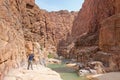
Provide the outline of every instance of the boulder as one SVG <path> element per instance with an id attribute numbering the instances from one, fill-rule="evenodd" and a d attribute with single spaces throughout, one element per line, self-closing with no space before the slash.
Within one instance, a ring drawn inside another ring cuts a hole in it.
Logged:
<path id="1" fill-rule="evenodd" d="M 88 70 L 84 69 L 80 69 L 82 70 L 79 70 L 78 74 L 80 75 L 78 76 L 85 76 L 93 74 L 92 75 L 98 74 L 97 73 L 97 71 L 92 69 Z"/>
<path id="2" fill-rule="evenodd" d="M 47 60 L 49 61 L 47 62 L 51 63 L 55 63 L 60 64 L 62 62 L 60 60 L 51 58 Z"/>

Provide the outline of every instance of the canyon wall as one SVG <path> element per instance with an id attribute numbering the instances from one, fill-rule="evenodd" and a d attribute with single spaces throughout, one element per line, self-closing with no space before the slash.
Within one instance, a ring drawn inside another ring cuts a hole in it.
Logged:
<path id="1" fill-rule="evenodd" d="M 77 45 L 81 46 L 85 46 L 98 45 L 98 40 L 99 30 L 101 26 L 101 24 L 100 24 L 102 20 L 106 19 L 106 18 L 111 16 L 115 13 L 114 6 L 114 0 L 103 0 L 105 1 L 97 0 L 85 0 L 84 4 L 83 4 L 82 8 L 78 14 L 77 18 L 76 19 L 73 24 L 72 33 L 72 37 L 74 37 L 78 38 L 78 40 Z M 84 32 L 85 35 L 81 36 Z"/>
<path id="2" fill-rule="evenodd" d="M 120 1 L 116 0 L 115 1 L 115 15 L 113 15 L 110 17 L 102 21 L 101 24 L 102 26 L 100 30 L 100 39 L 99 44 L 101 49 L 105 51 L 119 51 L 120 49 L 119 45 L 120 46 L 119 40 L 120 42 L 119 37 L 120 39 L 120 29 L 119 31 L 120 23 L 120 15 L 119 17 L 120 13 L 120 6 L 117 5 L 120 5 Z"/>
<path id="3" fill-rule="evenodd" d="M 9 71 L 12 67 L 16 68 L 15 67 L 19 66 L 21 62 L 25 60 L 26 56 L 25 55 L 25 49 L 24 44 L 25 44 L 24 40 L 24 36 L 22 28 L 22 21 L 21 14 L 19 8 L 20 8 L 24 7 L 20 4 L 22 4 L 22 1 L 20 0 L 14 0 L 16 1 L 10 0 L 1 0 L 0 3 L 0 48 L 1 46 L 0 51 L 1 51 L 0 56 L 0 78 L 1 78 Z M 18 5 L 19 3 L 19 7 Z M 1 80 L 3 79 L 1 79 L 0 79 Z"/>
<path id="4" fill-rule="evenodd" d="M 39 9 L 39 7 L 35 4 L 35 0 L 1 0 L 0 3 L 0 44 L 0 52 L 1 50 L 0 57 L 0 80 L 3 80 L 4 75 L 12 68 L 16 68 L 21 66 L 27 59 L 26 56 L 30 53 L 35 51 L 37 53 L 38 49 L 45 48 L 42 50 L 46 51 L 44 53 L 51 50 L 54 52 L 56 52 L 56 47 L 59 42 L 61 39 L 65 39 L 71 32 L 72 24 L 74 20 L 74 19 L 77 15 L 77 12 L 69 12 L 65 10 L 63 10 L 56 12 L 48 12 L 45 10 Z"/>
<path id="5" fill-rule="evenodd" d="M 120 59 L 119 61 L 120 56 L 119 51 L 120 53 L 120 39 L 119 41 L 120 35 L 120 29 L 119 31 L 120 23 L 120 14 L 119 16 L 120 10 L 120 1 L 118 0 L 85 0 L 84 4 L 83 4 L 82 8 L 78 14 L 78 15 L 73 24 L 72 32 L 72 36 L 75 40 L 72 41 L 75 43 L 75 47 L 73 47 L 69 53 L 69 57 L 71 58 L 75 58 L 79 61 L 86 63 L 92 60 L 98 60 L 103 62 L 105 66 L 110 67 L 108 68 L 112 71 L 116 71 L 120 70 Z"/>
<path id="6" fill-rule="evenodd" d="M 77 58 L 78 61 L 82 61 L 86 62 L 90 60 L 90 58 L 94 58 L 94 60 L 98 60 L 102 61 L 106 63 L 114 63 L 115 65 L 116 66 L 111 66 L 114 64 L 110 64 L 112 69 L 120 69 L 119 59 L 120 45 L 120 28 L 119 30 L 120 22 L 120 14 L 119 16 L 120 10 L 120 1 L 118 0 L 85 0 L 81 10 L 78 12 L 69 12 L 65 10 L 63 10 L 55 12 L 49 12 L 45 10 L 39 9 L 40 8 L 36 5 L 34 0 L 2 0 L 0 2 L 0 48 L 1 46 L 0 51 L 1 51 L 0 56 L 0 77 L 2 78 L 9 70 L 10 69 L 14 67 L 15 68 L 21 65 L 22 62 L 26 61 L 26 55 L 32 51 L 37 46 L 38 49 L 42 47 L 47 49 L 48 50 L 52 50 L 54 52 L 58 51 L 58 53 L 63 51 L 63 53 L 71 53 L 64 56 L 72 58 Z M 105 53 L 106 55 L 101 55 Z M 106 56 L 107 58 L 109 60 L 106 60 Z M 110 60 L 111 62 L 108 61 Z"/>
<path id="7" fill-rule="evenodd" d="M 99 46 L 102 51 L 107 52 L 110 54 L 111 54 L 110 61 L 109 60 L 110 67 L 112 70 L 113 71 L 117 71 L 119 70 L 120 72 L 120 59 L 119 61 L 120 57 L 120 8 L 119 4 L 120 6 L 120 2 L 119 0 L 115 0 L 115 4 L 114 2 L 115 8 L 115 14 L 110 17 L 106 19 L 101 22 L 101 27 L 99 37 Z"/>
<path id="8" fill-rule="evenodd" d="M 97 0 L 85 0 L 83 5 L 82 6 L 81 10 L 79 11 L 78 15 L 75 19 L 73 23 L 72 32 L 69 40 L 67 40 L 65 41 L 67 42 L 69 41 L 70 43 L 66 45 L 65 54 L 66 52 L 66 50 L 69 44 L 72 45 L 70 44 L 72 43 L 73 44 L 74 42 L 75 47 L 72 48 L 74 49 L 72 49 L 70 50 L 72 51 L 68 50 L 68 55 L 70 52 L 71 56 L 73 54 L 75 55 L 78 53 L 73 51 L 77 51 L 82 48 L 85 47 L 94 46 L 98 46 L 99 44 L 99 31 L 101 27 L 101 21 L 102 21 L 107 18 L 115 14 L 114 0 L 103 0 L 105 1 Z M 78 50 L 76 49 L 78 48 Z M 75 52 L 76 54 L 74 54 Z"/>
<path id="9" fill-rule="evenodd" d="M 26 42 L 27 41 L 31 41 L 38 42 L 40 43 L 42 47 L 51 48 L 49 47 L 56 49 L 57 44 L 58 44 L 61 39 L 65 39 L 68 35 L 69 34 L 71 33 L 72 24 L 74 20 L 74 19 L 77 15 L 77 12 L 69 12 L 65 10 L 63 10 L 56 12 L 48 12 L 44 10 L 40 9 L 35 5 L 33 5 L 32 9 L 31 7 L 26 8 L 26 12 L 23 16 L 23 29 Z"/>

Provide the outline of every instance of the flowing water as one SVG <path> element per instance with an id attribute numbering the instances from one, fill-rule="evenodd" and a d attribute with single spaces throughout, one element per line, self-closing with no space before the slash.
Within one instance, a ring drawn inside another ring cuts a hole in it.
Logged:
<path id="1" fill-rule="evenodd" d="M 64 64 L 49 64 L 48 67 L 57 72 L 58 72 L 63 80 L 88 80 L 84 77 L 82 77 L 78 76 L 77 72 L 73 69 L 68 67 Z"/>

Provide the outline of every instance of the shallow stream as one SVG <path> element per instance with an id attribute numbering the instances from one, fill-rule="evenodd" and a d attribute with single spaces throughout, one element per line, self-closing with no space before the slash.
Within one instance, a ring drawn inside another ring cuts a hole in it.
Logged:
<path id="1" fill-rule="evenodd" d="M 49 64 L 48 67 L 57 72 L 58 72 L 63 80 L 88 80 L 84 77 L 82 77 L 78 76 L 77 72 L 73 69 L 69 67 L 68 67 L 64 64 Z"/>

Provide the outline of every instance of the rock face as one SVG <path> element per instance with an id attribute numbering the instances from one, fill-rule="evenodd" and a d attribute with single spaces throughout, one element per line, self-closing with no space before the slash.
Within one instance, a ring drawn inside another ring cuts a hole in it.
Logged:
<path id="1" fill-rule="evenodd" d="M 65 39 L 71 32 L 72 22 L 73 24 L 74 19 L 77 15 L 77 12 L 60 11 L 56 12 L 48 12 L 44 10 L 40 10 L 35 4 L 34 7 L 32 9 L 28 8 L 26 9 L 26 13 L 24 14 L 23 21 L 24 19 L 23 23 L 25 39 L 27 41 L 33 41 L 38 42 L 42 45 L 41 46 L 49 48 L 47 47 L 55 46 L 55 48 L 61 39 Z"/>
<path id="2" fill-rule="evenodd" d="M 76 44 L 75 45 L 75 46 L 72 50 L 71 48 L 70 54 L 72 54 L 77 53 L 74 51 L 78 51 L 76 50 L 78 47 L 78 50 L 82 48 L 90 46 L 98 46 L 99 44 L 99 32 L 101 25 L 101 21 L 102 21 L 107 18 L 113 15 L 114 13 L 115 15 L 114 1 L 108 0 L 100 1 L 102 0 L 85 0 L 84 4 L 83 4 L 82 8 L 79 12 L 77 18 L 74 20 L 72 29 L 71 38 L 72 38 L 71 42 Z"/>
<path id="3" fill-rule="evenodd" d="M 54 40 L 53 38 L 54 43 L 58 44 L 60 41 L 60 40 L 65 39 L 69 36 L 70 36 L 72 27 L 73 26 L 73 22 L 77 15 L 77 12 L 69 12 L 66 10 L 60 10 L 62 11 L 54 12 L 50 12 L 49 14 L 48 21 L 49 19 L 48 26 L 51 26 L 50 29 L 48 28 L 49 31 L 47 32 L 53 32 L 48 34 L 53 34 L 51 35 L 50 36 L 53 36 Z M 49 35 L 47 36 L 49 37 Z"/>
<path id="4" fill-rule="evenodd" d="M 78 50 L 82 48 L 92 46 L 98 46 L 99 44 L 99 33 L 101 26 L 101 22 L 105 19 L 115 14 L 114 2 L 115 4 L 114 0 L 110 1 L 112 0 L 103 0 L 105 1 L 97 0 L 85 0 L 84 4 L 83 4 L 82 8 L 79 12 L 77 18 L 74 20 L 72 29 L 71 38 L 73 38 L 65 41 L 67 41 L 71 40 L 71 43 L 75 43 L 75 47 L 72 48 L 70 52 L 70 54 L 78 53 L 76 52 L 77 50 L 76 50 L 78 47 Z"/>
<path id="5" fill-rule="evenodd" d="M 75 16 L 77 16 L 77 12 L 60 11 L 56 12 L 48 12 L 44 10 L 38 8 L 36 4 L 35 5 L 35 0 L 1 0 L 0 3 L 0 44 L 0 52 L 1 50 L 0 57 L 0 76 L 2 79 L 4 74 L 5 75 L 12 67 L 16 67 L 20 66 L 20 62 L 24 62 L 26 59 L 26 55 L 31 52 L 28 51 L 33 51 L 34 46 L 33 43 L 37 42 L 40 46 L 50 50 L 54 50 L 53 52 L 57 51 L 56 50 L 56 47 L 59 41 L 62 39 L 66 38 L 71 31 L 72 24 L 74 20 Z M 0 80 L 2 80 L 1 78 Z"/>
<path id="6" fill-rule="evenodd" d="M 0 48 L 1 46 L 0 51 L 1 51 L 0 56 L 0 75 L 1 79 L 12 67 L 15 67 L 20 66 L 20 63 L 25 61 L 26 59 L 26 53 L 31 53 L 28 51 L 33 51 L 35 46 L 36 54 L 38 49 L 42 47 L 43 47 L 52 52 L 51 50 L 53 50 L 53 52 L 56 52 L 56 47 L 59 49 L 62 45 L 61 50 L 63 47 L 67 53 L 71 52 L 71 54 L 67 56 L 71 56 L 78 59 L 80 55 L 81 56 L 83 60 L 87 58 L 88 62 L 90 58 L 90 57 L 94 58 L 94 53 L 99 53 L 98 51 L 103 54 L 103 53 L 107 52 L 107 56 L 111 62 L 109 64 L 112 69 L 119 70 L 120 68 L 119 54 L 120 50 L 120 13 L 120 1 L 118 0 L 85 0 L 85 1 L 82 8 L 79 12 L 77 17 L 77 12 L 70 12 L 62 10 L 57 12 L 48 12 L 44 10 L 38 8 L 35 4 L 35 0 L 1 0 L 0 3 Z M 87 53 L 92 53 L 92 54 L 88 56 L 88 55 L 84 57 L 79 54 L 80 52 L 79 51 Z M 62 46 L 67 46 L 71 41 L 72 44 L 66 48 Z M 100 56 L 99 60 L 104 61 Z M 38 43 L 34 46 L 33 43 Z M 68 48 L 70 50 L 66 51 Z M 75 43 L 75 47 L 73 47 L 74 45 Z M 78 53 L 78 54 L 74 54 L 74 53 Z M 71 47 L 72 49 L 70 52 Z M 108 56 L 111 55 L 111 57 Z"/>
<path id="7" fill-rule="evenodd" d="M 77 18 L 76 19 L 73 24 L 72 32 L 72 36 L 78 38 L 79 44 L 77 44 L 83 46 L 98 45 L 98 41 L 97 43 L 98 40 L 99 30 L 101 26 L 101 24 L 100 24 L 102 20 L 106 19 L 108 17 L 112 16 L 115 12 L 114 7 L 114 3 L 113 5 L 114 1 L 112 0 L 103 0 L 105 1 L 97 0 L 85 0 L 85 1 L 82 8 L 78 14 Z M 86 35 L 80 36 L 81 34 L 85 33 L 86 33 Z"/>
<path id="8" fill-rule="evenodd" d="M 77 58 L 79 60 L 78 58 L 80 57 L 82 60 L 82 62 L 86 62 L 91 60 L 89 59 L 92 58 L 94 60 L 98 60 L 102 61 L 110 67 L 112 71 L 116 71 L 120 70 L 119 58 L 120 46 L 120 39 L 119 41 L 120 35 L 120 29 L 119 31 L 120 23 L 120 14 L 119 16 L 120 10 L 120 6 L 117 5 L 120 5 L 120 1 L 118 0 L 102 0 L 104 1 L 98 0 L 85 0 L 85 1 L 82 8 L 78 14 L 78 16 L 74 22 L 72 30 L 72 37 L 76 39 L 75 42 L 75 47 L 73 47 L 70 52 L 76 56 L 71 57 Z M 96 49 L 92 51 L 91 52 L 92 47 L 91 49 L 92 46 L 98 46 L 98 47 L 97 51 Z M 104 57 L 99 57 L 96 59 L 97 56 L 94 56 L 98 54 L 103 56 Z M 106 57 L 108 57 L 108 60 L 105 60 Z M 99 52 L 100 50 L 100 54 Z"/>
<path id="9" fill-rule="evenodd" d="M 100 39 L 99 44 L 101 49 L 105 51 L 112 51 L 119 52 L 120 50 L 120 15 L 118 14 L 114 15 L 113 16 L 106 19 L 102 22 L 102 26 L 100 30 Z"/>
<path id="10" fill-rule="evenodd" d="M 24 22 L 23 20 L 23 27 L 25 28 L 23 28 L 25 39 L 26 41 L 39 42 L 42 47 L 46 47 L 47 49 L 51 48 L 54 52 L 58 52 L 57 51 L 56 47 L 57 49 L 58 44 L 62 39 L 66 39 L 69 35 L 70 33 L 71 35 L 71 31 L 73 23 L 73 22 L 77 15 L 77 12 L 69 12 L 65 10 L 63 10 L 56 12 L 48 12 L 44 10 L 40 10 L 35 4 L 34 7 L 31 9 L 28 8 L 26 9 L 27 11 L 24 17 L 23 18 Z"/>
<path id="11" fill-rule="evenodd" d="M 51 29 L 49 29 L 53 31 L 49 31 L 49 37 L 50 35 L 53 36 L 53 40 L 57 48 L 57 53 L 60 54 L 61 54 L 64 47 L 66 43 L 68 41 L 70 41 L 66 39 L 68 39 L 69 35 L 70 37 L 72 26 L 73 26 L 73 22 L 77 15 L 77 12 L 69 12 L 65 10 L 60 10 L 62 11 L 54 12 L 49 13 L 50 17 L 51 16 L 48 20 L 49 20 L 49 22 L 48 26 L 51 26 Z M 67 40 L 67 41 L 64 41 L 66 40 Z"/>
<path id="12" fill-rule="evenodd" d="M 101 23 L 101 27 L 102 26 L 100 30 L 99 43 L 100 49 L 106 52 L 112 53 L 111 54 L 111 58 L 109 64 L 110 64 L 110 68 L 114 71 L 116 71 L 120 70 L 120 59 L 119 61 L 120 56 L 119 51 L 120 53 L 120 6 L 117 5 L 120 5 L 120 1 L 116 0 L 115 1 L 115 15 L 112 16 L 102 21 L 104 22 Z"/>
<path id="13" fill-rule="evenodd" d="M 100 30 L 100 39 L 99 44 L 101 49 L 105 51 L 116 51 L 116 52 L 120 50 L 120 46 L 119 48 L 120 44 L 120 39 L 119 41 L 120 35 L 120 14 L 118 13 L 120 13 L 119 9 L 120 11 L 120 6 L 117 5 L 120 5 L 120 1 L 116 0 L 115 1 L 115 5 L 116 3 L 115 8 L 115 15 L 112 16 L 102 21 L 101 26 L 102 26 Z"/>
<path id="14" fill-rule="evenodd" d="M 18 6 L 17 7 L 17 3 L 21 2 L 21 0 L 16 0 L 16 4 L 13 0 L 1 0 L 0 3 L 0 12 L 1 10 L 0 15 L 0 48 L 1 46 L 0 51 L 1 51 L 0 56 L 0 78 L 2 78 L 4 74 L 6 74 L 10 68 L 19 66 L 21 61 L 24 61 L 25 59 L 25 54 L 24 39 L 24 35 L 22 29 L 21 19 L 21 15 L 18 8 L 21 7 L 22 7 L 22 5 Z"/>

